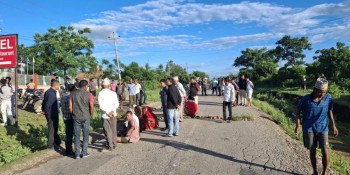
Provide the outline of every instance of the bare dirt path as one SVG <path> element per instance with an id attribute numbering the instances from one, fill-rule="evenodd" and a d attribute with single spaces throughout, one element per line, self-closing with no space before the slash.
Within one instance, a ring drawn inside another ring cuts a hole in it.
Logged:
<path id="1" fill-rule="evenodd" d="M 252 114 L 256 116 L 255 121 L 236 121 L 229 123 L 221 123 L 216 120 L 200 119 L 187 119 L 181 123 L 180 136 L 171 138 L 163 137 L 165 133 L 159 130 L 147 131 L 141 134 L 142 139 L 139 143 L 133 144 L 117 145 L 119 146 L 116 151 L 109 153 L 102 153 L 97 150 L 102 144 L 103 140 L 93 145 L 90 151 L 91 156 L 87 158 L 77 160 L 67 157 L 63 157 L 49 161 L 35 168 L 26 171 L 21 174 L 28 175 L 49 175 L 104 174 L 182 174 L 187 175 L 198 174 L 219 175 L 223 174 L 238 175 L 270 175 L 293 174 L 308 174 L 310 171 L 307 151 L 298 143 L 285 134 L 279 126 L 267 119 L 259 117 L 264 114 L 254 108 L 249 107 L 235 107 L 233 110 L 235 116 L 239 116 L 243 114 Z M 204 97 L 200 96 L 200 116 L 206 116 L 211 115 L 222 116 L 222 97 L 210 96 Z M 164 126 L 163 121 L 160 126 Z"/>

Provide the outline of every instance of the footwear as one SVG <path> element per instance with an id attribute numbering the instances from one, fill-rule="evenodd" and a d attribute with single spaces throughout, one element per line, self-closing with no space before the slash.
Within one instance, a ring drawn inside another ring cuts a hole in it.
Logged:
<path id="1" fill-rule="evenodd" d="M 81 156 L 81 158 L 85 158 L 91 156 L 87 153 L 82 153 Z"/>
<path id="2" fill-rule="evenodd" d="M 173 135 L 167 135 L 167 137 L 173 137 Z"/>
<path id="3" fill-rule="evenodd" d="M 179 134 L 174 134 L 174 136 L 179 136 Z"/>
<path id="4" fill-rule="evenodd" d="M 65 155 L 68 156 L 74 156 L 76 154 L 71 150 L 67 150 L 69 151 L 65 151 Z"/>
<path id="5" fill-rule="evenodd" d="M 75 154 L 74 159 L 80 159 L 82 157 L 80 155 L 76 155 Z"/>

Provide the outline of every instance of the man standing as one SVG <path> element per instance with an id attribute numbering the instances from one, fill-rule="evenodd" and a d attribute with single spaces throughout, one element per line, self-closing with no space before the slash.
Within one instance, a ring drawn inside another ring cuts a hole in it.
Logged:
<path id="1" fill-rule="evenodd" d="M 103 90 L 99 93 L 98 100 L 99 105 L 101 110 L 101 115 L 103 123 L 103 127 L 108 146 L 106 149 L 107 151 L 111 151 L 116 148 L 116 129 L 117 129 L 116 125 L 117 109 L 119 106 L 119 102 L 118 97 L 116 93 L 110 90 L 110 82 L 107 78 L 103 80 Z"/>
<path id="2" fill-rule="evenodd" d="M 1 100 L 1 113 L 3 120 L 4 123 L 0 125 L 5 126 L 7 126 L 8 123 L 7 120 L 9 117 L 9 122 L 11 126 L 13 123 L 12 105 L 11 98 L 13 94 L 12 89 L 8 86 L 6 84 L 6 79 L 2 79 L 0 80 L 1 86 L 0 98 Z"/>
<path id="3" fill-rule="evenodd" d="M 14 94 L 11 96 L 11 105 L 12 103 L 11 109 L 13 118 L 16 118 L 15 108 L 16 102 L 15 104 L 16 93 L 15 95 L 16 91 L 16 85 L 13 85 L 11 81 L 11 77 L 6 77 L 6 85 L 11 88 L 11 92 Z"/>
<path id="4" fill-rule="evenodd" d="M 183 86 L 182 83 L 179 82 L 179 78 L 180 77 L 176 76 L 174 77 L 173 78 L 173 83 L 177 88 L 180 94 L 182 99 L 181 102 L 180 106 L 176 109 L 178 109 L 179 119 L 181 123 L 183 120 L 184 107 L 184 103 L 186 96 L 186 91 Z"/>
<path id="5" fill-rule="evenodd" d="M 323 172 L 321 173 L 324 175 L 328 173 L 329 163 L 328 138 L 329 126 L 329 119 L 335 136 L 338 136 L 338 131 L 334 121 L 332 110 L 333 110 L 333 101 L 331 95 L 327 94 L 328 85 L 328 81 L 324 78 L 319 78 L 316 82 L 312 93 L 303 97 L 300 102 L 298 107 L 295 132 L 298 133 L 300 126 L 300 122 L 302 119 L 302 126 L 304 146 L 310 151 L 310 158 L 314 174 L 318 174 L 317 170 L 317 166 L 316 153 L 317 145 L 321 149 L 322 155 Z"/>
<path id="6" fill-rule="evenodd" d="M 89 156 L 87 150 L 89 138 L 89 134 L 90 120 L 93 114 L 94 108 L 94 98 L 92 94 L 88 92 L 88 81 L 86 80 L 81 80 L 80 82 L 80 86 L 79 90 L 74 91 L 71 95 L 69 105 L 70 111 L 73 115 L 74 123 L 74 139 L 75 155 L 75 159 L 87 157 Z M 82 151 L 81 153 L 80 140 L 80 134 L 82 130 L 83 136 L 83 146 Z"/>
<path id="7" fill-rule="evenodd" d="M 202 96 L 205 96 L 203 95 L 207 96 L 207 78 L 204 78 L 202 81 Z"/>
<path id="8" fill-rule="evenodd" d="M 212 82 L 212 94 L 213 96 L 215 91 L 215 95 L 218 95 L 217 86 L 218 86 L 218 82 L 215 77 L 214 80 Z"/>
<path id="9" fill-rule="evenodd" d="M 235 99 L 235 90 L 234 86 L 230 83 L 230 81 L 228 77 L 227 77 L 223 80 L 225 81 L 223 95 L 224 96 L 223 103 L 223 119 L 229 121 L 233 120 L 232 119 L 232 104 L 234 103 Z M 226 112 L 226 108 L 228 108 L 229 114 L 228 120 L 227 117 Z"/>
<path id="10" fill-rule="evenodd" d="M 194 77 L 192 77 L 191 80 L 189 92 L 189 96 L 191 100 L 193 98 L 196 104 L 198 105 L 198 93 L 200 90 L 199 84 L 196 81 Z"/>
<path id="11" fill-rule="evenodd" d="M 112 80 L 112 83 L 110 85 L 110 90 L 116 93 L 117 91 L 116 92 L 117 88 L 117 83 L 116 85 L 115 80 Z"/>
<path id="12" fill-rule="evenodd" d="M 124 88 L 125 90 L 122 80 L 119 80 L 117 86 L 116 85 L 116 90 L 118 97 L 119 101 L 123 101 L 124 99 Z"/>
<path id="13" fill-rule="evenodd" d="M 73 156 L 74 156 L 73 148 L 72 148 L 74 132 L 74 121 L 72 117 L 72 115 L 69 109 L 70 94 L 75 90 L 75 86 L 72 84 L 68 84 L 67 87 L 67 91 L 64 93 L 62 98 L 61 99 L 61 110 L 62 112 L 65 125 L 65 133 L 66 139 L 65 143 L 66 149 L 66 155 Z"/>
<path id="14" fill-rule="evenodd" d="M 57 92 L 60 88 L 60 84 L 58 80 L 54 79 L 51 82 L 51 88 L 49 89 L 45 92 L 43 101 L 42 106 L 42 112 L 45 116 L 48 123 L 48 148 L 58 150 L 61 143 L 61 140 L 58 134 L 59 120 L 59 106 L 57 96 Z"/>
<path id="15" fill-rule="evenodd" d="M 95 98 L 96 96 L 96 84 L 93 79 L 92 77 L 90 80 L 89 87 L 90 92 Z"/>
<path id="16" fill-rule="evenodd" d="M 130 79 L 129 82 L 128 86 L 129 96 L 129 108 L 133 108 L 133 105 L 136 104 L 136 85 L 133 83 L 133 79 Z"/>
<path id="17" fill-rule="evenodd" d="M 162 104 L 163 114 L 165 125 L 166 126 L 163 130 L 169 129 L 168 120 L 169 115 L 168 117 L 167 104 L 167 89 L 168 89 L 166 84 L 166 80 L 165 79 L 161 79 L 163 80 L 160 80 L 160 84 L 161 88 L 160 93 L 161 102 Z"/>
<path id="18" fill-rule="evenodd" d="M 141 106 L 143 104 L 140 104 L 140 98 L 141 86 L 138 81 L 138 79 L 135 79 L 135 87 L 136 101 L 135 102 L 137 106 Z"/>
<path id="19" fill-rule="evenodd" d="M 69 84 L 71 84 L 70 81 L 70 77 L 66 76 L 65 77 L 65 82 L 64 83 L 66 92 L 67 91 L 69 91 L 69 86 L 68 88 Z"/>
<path id="20" fill-rule="evenodd" d="M 240 89 L 239 94 L 239 98 L 241 103 L 238 105 L 245 106 L 246 104 L 246 94 L 247 82 L 244 75 L 242 75 L 238 83 L 239 89 Z"/>
<path id="21" fill-rule="evenodd" d="M 146 91 L 143 80 L 141 80 L 140 85 L 141 85 L 140 94 L 140 100 L 139 101 L 140 105 L 146 104 L 147 96 Z"/>
<path id="22" fill-rule="evenodd" d="M 170 137 L 179 135 L 179 118 L 178 109 L 181 105 L 183 97 L 181 96 L 179 91 L 173 84 L 173 79 L 169 78 L 167 80 L 168 89 L 167 92 L 167 103 L 168 117 L 169 115 L 168 122 L 168 128 L 169 126 L 168 136 Z"/>

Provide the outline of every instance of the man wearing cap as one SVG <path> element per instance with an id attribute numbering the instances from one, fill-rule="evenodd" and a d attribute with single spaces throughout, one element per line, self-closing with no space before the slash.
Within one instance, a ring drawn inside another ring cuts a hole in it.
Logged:
<path id="1" fill-rule="evenodd" d="M 329 163 L 328 141 L 329 119 L 335 136 L 339 135 L 335 124 L 332 111 L 333 109 L 333 101 L 331 95 L 327 93 L 328 85 L 328 81 L 324 78 L 319 78 L 316 82 L 312 93 L 303 97 L 300 102 L 298 107 L 295 132 L 298 133 L 300 126 L 300 122 L 302 119 L 302 126 L 304 146 L 310 151 L 310 158 L 314 174 L 318 174 L 317 170 L 316 149 L 318 145 L 321 150 L 322 154 L 323 171 L 322 174 L 327 174 Z"/>
<path id="2" fill-rule="evenodd" d="M 179 107 L 178 108 L 179 121 L 182 122 L 183 120 L 184 103 L 184 102 L 186 98 L 186 91 L 183 86 L 182 83 L 179 82 L 179 78 L 180 77 L 176 76 L 172 78 L 174 79 L 173 80 L 175 85 L 179 91 L 180 94 L 182 98 L 182 101 Z"/>
<path id="3" fill-rule="evenodd" d="M 99 93 L 98 98 L 98 102 L 100 107 L 102 120 L 103 122 L 103 127 L 108 146 L 107 145 L 106 151 L 111 151 L 116 148 L 116 125 L 117 109 L 119 106 L 119 102 L 117 94 L 111 90 L 110 89 L 110 80 L 107 78 L 103 80 L 103 90 Z"/>

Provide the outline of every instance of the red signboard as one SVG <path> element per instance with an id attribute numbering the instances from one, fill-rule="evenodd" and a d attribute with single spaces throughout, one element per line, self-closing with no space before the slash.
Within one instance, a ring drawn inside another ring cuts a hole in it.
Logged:
<path id="1" fill-rule="evenodd" d="M 13 68 L 17 67 L 17 35 L 2 35 L 4 36 L 0 36 L 0 68 Z"/>

